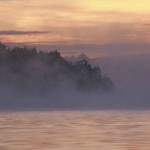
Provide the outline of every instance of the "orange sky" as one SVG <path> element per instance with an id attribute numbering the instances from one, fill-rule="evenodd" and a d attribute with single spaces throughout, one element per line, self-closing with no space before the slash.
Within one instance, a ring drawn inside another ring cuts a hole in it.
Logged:
<path id="1" fill-rule="evenodd" d="M 139 43 L 143 43 L 150 44 L 150 0 L 84 0 L 77 0 L 73 1 L 69 0 L 42 0 L 0 0 L 0 41 L 4 42 L 25 43 L 45 45 L 53 44 L 58 45 L 99 45 L 124 44 Z M 127 53 L 127 52 L 122 52 L 122 54 Z M 91 49 L 92 52 L 92 46 Z"/>

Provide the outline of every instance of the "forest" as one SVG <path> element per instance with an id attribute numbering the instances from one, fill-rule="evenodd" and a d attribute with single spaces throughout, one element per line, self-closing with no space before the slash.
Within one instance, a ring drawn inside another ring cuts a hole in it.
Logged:
<path id="1" fill-rule="evenodd" d="M 35 48 L 31 48 L 26 46 L 22 47 L 13 47 L 11 48 L 0 42 L 0 88 L 7 87 L 15 88 L 17 91 L 27 93 L 37 93 L 41 94 L 48 93 L 57 89 L 66 89 L 66 90 L 71 88 L 80 92 L 90 92 L 94 91 L 103 92 L 109 92 L 114 91 L 115 87 L 110 77 L 101 73 L 101 69 L 97 66 L 92 66 L 88 61 L 84 59 L 73 63 L 63 58 L 57 50 L 51 51 L 50 52 L 40 51 Z"/>

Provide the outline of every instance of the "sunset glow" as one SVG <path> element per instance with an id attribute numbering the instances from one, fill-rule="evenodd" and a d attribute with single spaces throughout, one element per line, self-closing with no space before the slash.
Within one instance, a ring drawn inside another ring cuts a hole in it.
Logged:
<path id="1" fill-rule="evenodd" d="M 150 23 L 149 19 L 150 11 L 150 0 L 128 0 L 124 1 L 120 0 L 108 0 L 104 1 L 100 0 L 88 0 L 84 1 L 78 0 L 74 1 L 66 0 L 54 0 L 56 1 L 48 0 L 41 1 L 39 0 L 0 0 L 0 16 L 1 20 L 0 31 L 0 41 L 8 43 L 10 42 L 17 43 L 38 44 L 42 45 L 49 44 L 62 44 L 66 45 L 85 44 L 94 44 L 99 45 L 118 44 L 143 43 L 150 44 Z"/>

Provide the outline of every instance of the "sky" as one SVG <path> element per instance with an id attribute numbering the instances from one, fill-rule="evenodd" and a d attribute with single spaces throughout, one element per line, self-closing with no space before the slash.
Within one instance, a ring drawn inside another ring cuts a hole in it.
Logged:
<path id="1" fill-rule="evenodd" d="M 7 43 L 32 45 L 44 50 L 50 50 L 57 49 L 61 51 L 65 55 L 76 55 L 80 53 L 86 53 L 92 57 L 112 56 L 145 54 L 150 53 L 150 1 L 148 0 L 78 0 L 31 0 L 0 0 L 0 41 Z"/>

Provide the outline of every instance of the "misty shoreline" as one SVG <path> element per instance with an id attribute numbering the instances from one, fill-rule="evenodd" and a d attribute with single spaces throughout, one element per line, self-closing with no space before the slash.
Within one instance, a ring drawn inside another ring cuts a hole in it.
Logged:
<path id="1" fill-rule="evenodd" d="M 63 108 L 67 107 L 70 108 L 78 108 L 90 105 L 93 96 L 97 97 L 110 94 L 115 91 L 115 87 L 113 82 L 110 77 L 102 74 L 101 69 L 97 66 L 93 66 L 85 59 L 79 60 L 73 63 L 69 61 L 62 57 L 58 51 L 45 52 L 41 51 L 37 51 L 36 48 L 21 47 L 17 47 L 9 48 L 4 44 L 0 42 L 0 92 L 1 96 L 0 103 L 0 108 L 19 108 L 23 109 L 34 108 Z M 82 99 L 89 99 L 90 96 L 91 100 L 86 101 Z"/>
<path id="2" fill-rule="evenodd" d="M 146 110 L 150 108 L 149 93 L 148 91 L 149 87 L 149 76 L 150 72 L 146 63 L 148 63 L 150 57 L 146 56 L 127 57 L 95 58 L 91 59 L 86 56 L 86 54 L 81 54 L 79 57 L 63 58 L 58 51 L 48 52 L 37 52 L 35 48 L 19 47 L 15 47 L 11 49 L 1 42 L 1 52 L 1 56 L 0 81 L 0 110 L 54 110 L 65 110 L 84 109 L 99 110 L 109 110 L 113 109 L 118 110 L 137 110 Z M 49 57 L 53 60 L 50 63 L 50 70 L 48 69 Z M 50 83 L 51 88 L 47 88 Z M 6 65 L 8 67 L 1 67 Z M 109 74 L 107 76 L 103 73 Z"/>

